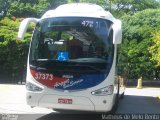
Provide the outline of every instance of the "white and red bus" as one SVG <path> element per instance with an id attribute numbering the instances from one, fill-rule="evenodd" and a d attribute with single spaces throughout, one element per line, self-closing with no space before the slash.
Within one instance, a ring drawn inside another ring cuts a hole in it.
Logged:
<path id="1" fill-rule="evenodd" d="M 120 82 L 116 78 L 116 68 L 117 44 L 121 43 L 122 36 L 121 21 L 113 17 L 111 13 L 106 11 L 101 7 L 97 5 L 93 4 L 81 3 L 76 3 L 72 4 L 65 4 L 58 7 L 56 9 L 47 11 L 41 18 L 27 18 L 22 21 L 19 29 L 18 36 L 19 39 L 23 39 L 28 26 L 32 22 L 36 24 L 30 45 L 30 48 L 28 57 L 27 70 L 26 85 L 27 101 L 28 105 L 32 106 L 36 106 L 55 109 L 58 110 L 78 110 L 87 111 L 106 112 L 112 110 L 114 106 L 118 101 L 120 95 L 124 93 L 124 87 L 121 87 Z"/>

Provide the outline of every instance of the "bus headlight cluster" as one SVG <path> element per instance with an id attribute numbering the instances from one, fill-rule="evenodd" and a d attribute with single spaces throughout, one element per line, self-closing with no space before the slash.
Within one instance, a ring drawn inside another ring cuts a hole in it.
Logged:
<path id="1" fill-rule="evenodd" d="M 114 86 L 112 85 L 105 87 L 91 92 L 92 95 L 102 96 L 106 95 L 110 95 L 113 94 Z"/>
<path id="2" fill-rule="evenodd" d="M 26 83 L 26 88 L 28 91 L 39 92 L 43 90 L 43 89 L 37 86 L 36 85 L 29 82 Z"/>

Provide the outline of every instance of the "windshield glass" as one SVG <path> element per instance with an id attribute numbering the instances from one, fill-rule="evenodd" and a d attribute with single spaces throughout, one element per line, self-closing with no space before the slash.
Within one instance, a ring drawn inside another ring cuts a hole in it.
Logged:
<path id="1" fill-rule="evenodd" d="M 31 44 L 30 57 L 30 65 L 35 67 L 51 69 L 55 72 L 60 71 L 73 71 L 78 70 L 82 72 L 91 71 L 98 72 L 102 72 L 107 70 L 105 69 L 110 69 L 111 64 L 112 66 L 114 48 L 112 40 L 109 36 L 110 30 L 112 23 L 109 21 L 102 19 L 97 18 L 71 17 L 58 17 L 56 18 L 50 18 L 42 20 L 37 24 L 35 29 L 34 32 Z"/>

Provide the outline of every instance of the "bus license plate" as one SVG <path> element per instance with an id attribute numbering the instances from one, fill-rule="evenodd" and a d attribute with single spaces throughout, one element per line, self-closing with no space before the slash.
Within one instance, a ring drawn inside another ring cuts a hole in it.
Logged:
<path id="1" fill-rule="evenodd" d="M 58 99 L 58 103 L 63 104 L 72 104 L 72 99 L 68 99 L 60 98 Z"/>

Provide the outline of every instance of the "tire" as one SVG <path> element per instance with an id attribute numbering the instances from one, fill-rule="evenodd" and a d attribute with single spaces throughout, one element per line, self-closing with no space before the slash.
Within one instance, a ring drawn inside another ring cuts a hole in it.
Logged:
<path id="1" fill-rule="evenodd" d="M 113 114 L 117 111 L 119 103 L 119 83 L 118 86 L 118 91 L 116 97 L 115 103 L 112 108 L 110 112 L 109 113 Z"/>
<path id="2" fill-rule="evenodd" d="M 120 99 L 123 99 L 124 97 L 124 92 L 123 92 L 120 97 Z"/>

